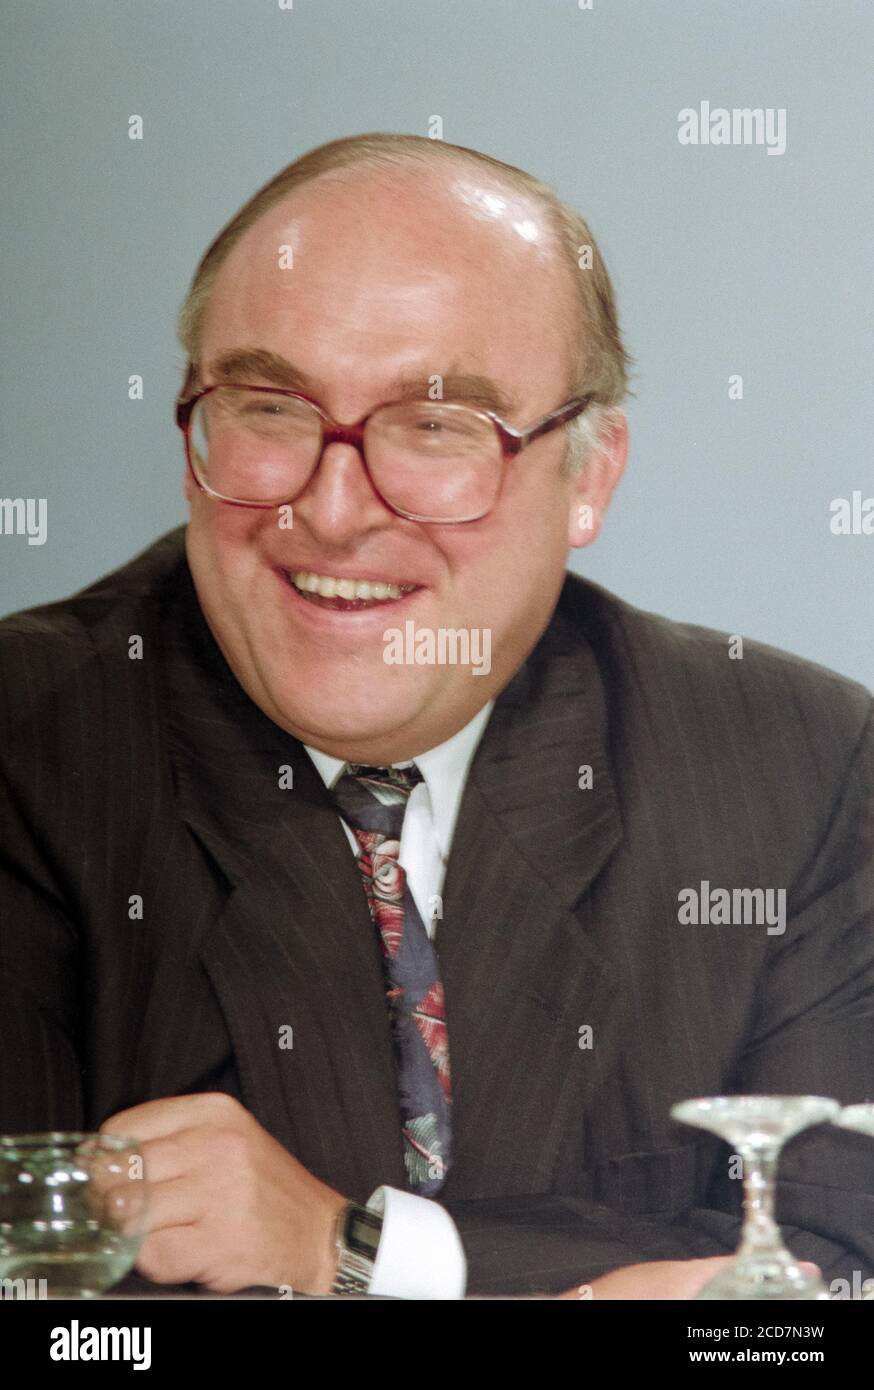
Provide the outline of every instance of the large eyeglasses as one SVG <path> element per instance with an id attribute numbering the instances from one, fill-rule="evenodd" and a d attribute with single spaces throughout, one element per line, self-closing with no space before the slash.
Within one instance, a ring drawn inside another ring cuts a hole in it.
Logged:
<path id="1" fill-rule="evenodd" d="M 489 411 L 449 402 L 417 400 L 382 404 L 355 425 L 340 426 L 311 398 L 287 389 L 224 384 L 209 386 L 176 405 L 176 421 L 185 436 L 187 462 L 195 482 L 206 494 L 231 505 L 270 508 L 293 502 L 307 486 L 328 443 L 349 443 L 359 450 L 372 485 L 388 508 L 407 519 L 436 523 L 458 523 L 480 519 L 494 507 L 501 488 L 505 463 L 535 440 L 582 414 L 594 396 L 576 397 L 520 432 Z"/>

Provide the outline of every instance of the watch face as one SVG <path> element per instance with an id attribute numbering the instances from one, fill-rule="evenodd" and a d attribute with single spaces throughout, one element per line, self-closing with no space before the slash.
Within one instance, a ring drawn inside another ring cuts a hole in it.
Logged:
<path id="1" fill-rule="evenodd" d="M 337 1238 L 338 1252 L 338 1264 L 336 1277 L 331 1292 L 338 1294 L 362 1294 L 368 1291 L 372 1277 L 383 1221 L 382 1216 L 354 1203 L 350 1203 L 345 1210 Z"/>
<path id="2" fill-rule="evenodd" d="M 344 1230 L 344 1243 L 348 1249 L 364 1256 L 371 1260 L 375 1258 L 382 1227 L 382 1218 L 377 1214 L 357 1205 L 351 1205 L 347 1212 Z"/>

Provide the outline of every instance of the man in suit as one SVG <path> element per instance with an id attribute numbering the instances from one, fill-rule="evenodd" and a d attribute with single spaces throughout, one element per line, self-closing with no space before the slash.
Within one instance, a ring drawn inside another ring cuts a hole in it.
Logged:
<path id="1" fill-rule="evenodd" d="M 0 624 L 3 705 L 0 1128 L 99 1127 L 140 1141 L 153 1193 L 139 1269 L 154 1281 L 439 1297 L 473 1293 L 557 1293 L 582 1283 L 615 1297 L 688 1297 L 737 1242 L 740 1185 L 726 1145 L 670 1120 L 671 1103 L 693 1095 L 810 1093 L 865 1100 L 874 1070 L 871 696 L 857 684 L 751 642 L 738 660 L 726 637 L 646 614 L 565 571 L 567 549 L 594 539 L 624 466 L 626 366 L 608 276 L 587 227 L 528 176 L 468 151 L 411 137 L 362 137 L 313 151 L 260 191 L 212 244 L 196 274 L 180 323 L 190 363 L 177 419 L 186 434 L 190 523 L 83 593 Z M 863 1137 L 826 1126 L 794 1140 L 781 1167 L 778 1215 L 793 1251 L 832 1278 L 874 1274 L 874 1151 Z M 707 912 L 709 887 L 782 905 L 768 917 Z"/>

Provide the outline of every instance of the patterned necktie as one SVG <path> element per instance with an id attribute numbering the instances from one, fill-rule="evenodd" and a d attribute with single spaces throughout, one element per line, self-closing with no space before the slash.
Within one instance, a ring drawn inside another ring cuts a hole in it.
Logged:
<path id="1" fill-rule="evenodd" d="M 372 919 L 379 930 L 397 1068 L 403 1126 L 404 1159 L 409 1187 L 423 1196 L 439 1191 L 450 1163 L 450 1075 L 443 992 L 436 953 L 406 882 L 406 875 L 398 861 L 401 829 L 409 795 L 422 776 L 417 768 L 375 768 L 349 764 L 333 790 L 335 803 L 354 832 L 360 848 L 358 863 Z"/>

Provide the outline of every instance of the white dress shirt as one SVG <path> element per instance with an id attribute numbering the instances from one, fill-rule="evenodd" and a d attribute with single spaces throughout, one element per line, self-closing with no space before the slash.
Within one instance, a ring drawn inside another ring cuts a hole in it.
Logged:
<path id="1" fill-rule="evenodd" d="M 442 915 L 442 887 L 457 816 L 470 764 L 493 707 L 490 700 L 467 725 L 446 741 L 414 759 L 423 779 L 410 793 L 403 820 L 399 856 L 411 894 L 432 940 Z M 407 1298 L 463 1299 L 466 1285 L 466 1262 L 459 1234 L 448 1212 L 432 1199 L 383 1185 L 368 1199 L 367 1207 L 383 1214 L 383 1223 L 370 1290 L 373 1294 Z M 306 749 L 327 788 L 332 788 L 348 764 L 307 745 Z M 354 835 L 344 819 L 343 826 L 356 857 L 360 849 Z"/>

